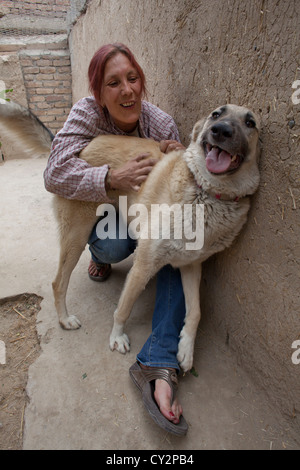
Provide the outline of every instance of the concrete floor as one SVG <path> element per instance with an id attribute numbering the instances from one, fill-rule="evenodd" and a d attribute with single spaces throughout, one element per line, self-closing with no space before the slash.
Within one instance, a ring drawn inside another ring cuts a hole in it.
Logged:
<path id="1" fill-rule="evenodd" d="M 267 398 L 237 364 L 237 359 L 217 335 L 201 324 L 198 333 L 194 363 L 198 376 L 189 373 L 180 378 L 179 396 L 190 428 L 186 437 L 179 438 L 166 433 L 155 425 L 144 409 L 139 393 L 130 380 L 128 370 L 140 348 L 150 332 L 156 281 L 151 282 L 136 304 L 127 326 L 132 346 L 131 352 L 124 356 L 110 351 L 108 345 L 113 313 L 128 270 L 131 264 L 131 258 L 113 267 L 113 274 L 104 285 L 90 281 L 87 275 L 89 256 L 88 249 L 84 252 L 72 276 L 68 293 L 68 307 L 81 319 L 82 327 L 76 331 L 64 331 L 59 327 L 53 303 L 51 283 L 56 273 L 58 254 L 58 238 L 51 203 L 52 196 L 44 190 L 42 175 L 46 160 L 12 160 L 0 165 L 0 240 L 0 298 L 25 292 L 35 293 L 43 297 L 42 308 L 38 316 L 37 327 L 42 349 L 40 356 L 30 368 L 27 389 L 29 400 L 25 413 L 24 449 L 52 449 L 159 450 L 246 449 L 298 449 L 289 425 L 277 411 L 271 408 Z"/>

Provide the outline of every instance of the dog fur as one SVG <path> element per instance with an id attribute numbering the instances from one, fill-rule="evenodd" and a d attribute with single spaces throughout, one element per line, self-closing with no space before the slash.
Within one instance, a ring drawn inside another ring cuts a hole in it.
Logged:
<path id="1" fill-rule="evenodd" d="M 212 255 L 230 246 L 245 224 L 250 206 L 250 196 L 257 190 L 259 183 L 259 121 L 257 116 L 246 108 L 227 104 L 213 111 L 207 118 L 197 122 L 193 129 L 189 146 L 185 151 L 173 151 L 165 156 L 160 152 L 159 144 L 149 139 L 121 136 L 100 136 L 92 140 L 79 156 L 93 166 L 100 166 L 107 163 L 114 169 L 120 167 L 126 160 L 149 151 L 149 158 L 153 157 L 159 160 L 138 192 L 108 191 L 108 200 L 117 206 L 120 194 L 128 196 L 128 206 L 139 203 L 147 207 L 149 215 L 153 204 L 190 204 L 194 206 L 204 203 L 204 243 L 202 249 L 186 250 L 187 239 L 139 239 L 134 255 L 133 265 L 127 277 L 114 317 L 114 322 L 109 343 L 111 348 L 125 354 L 130 348 L 128 336 L 124 332 L 124 326 L 136 300 L 151 278 L 166 264 L 180 269 L 186 305 L 185 323 L 180 335 L 177 358 L 184 372 L 192 367 L 196 332 L 200 317 L 200 287 L 202 263 Z M 79 259 L 94 225 L 99 217 L 95 214 L 100 203 L 70 200 L 54 195 L 54 208 L 60 232 L 60 257 L 57 275 L 53 283 L 55 304 L 61 326 L 66 329 L 80 328 L 80 322 L 73 312 L 68 314 L 66 303 L 66 294 L 71 274 Z M 27 147 L 36 148 L 35 153 L 49 149 L 49 134 L 27 111 L 12 104 L 0 105 L 0 124 L 13 133 L 16 125 L 18 136 Z M 220 162 L 221 150 L 231 155 L 231 163 L 224 171 L 220 168 L 213 171 L 209 162 L 213 153 Z M 34 122 L 34 131 L 29 129 Z M 15 118 L 7 119 L 6 114 Z"/>

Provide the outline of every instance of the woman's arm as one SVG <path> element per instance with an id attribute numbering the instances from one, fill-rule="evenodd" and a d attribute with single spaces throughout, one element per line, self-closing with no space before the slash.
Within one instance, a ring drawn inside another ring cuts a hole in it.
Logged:
<path id="1" fill-rule="evenodd" d="M 140 186 L 156 163 L 156 159 L 146 159 L 144 153 L 129 161 L 117 170 L 109 170 L 109 165 L 98 167 L 93 167 L 78 157 L 82 149 L 86 147 L 93 138 L 101 134 L 113 133 L 113 129 L 101 122 L 105 118 L 99 114 L 93 102 L 83 99 L 73 107 L 63 128 L 54 139 L 51 152 L 44 175 L 45 186 L 47 190 L 68 199 L 72 199 L 97 202 L 106 199 L 106 189 L 138 190 Z"/>
<path id="2" fill-rule="evenodd" d="M 106 197 L 105 184 L 105 180 L 109 166 L 93 167 L 83 160 L 78 158 L 81 150 L 87 146 L 92 139 L 101 133 L 99 126 L 99 117 L 94 108 L 86 101 L 82 100 L 73 107 L 67 120 L 62 130 L 58 133 L 54 139 L 50 155 L 44 175 L 45 186 L 47 190 L 66 198 L 89 201 L 100 201 Z"/>

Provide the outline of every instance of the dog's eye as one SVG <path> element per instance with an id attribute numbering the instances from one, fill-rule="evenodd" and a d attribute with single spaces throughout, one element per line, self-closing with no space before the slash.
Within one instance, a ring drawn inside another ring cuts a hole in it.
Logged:
<path id="1" fill-rule="evenodd" d="M 246 126 L 250 128 L 255 128 L 256 126 L 256 124 L 254 120 L 250 118 L 251 119 L 247 119 L 246 122 Z"/>
<path id="2" fill-rule="evenodd" d="M 221 114 L 222 113 L 218 111 L 214 111 L 212 114 L 212 118 L 215 119 L 219 118 Z"/>

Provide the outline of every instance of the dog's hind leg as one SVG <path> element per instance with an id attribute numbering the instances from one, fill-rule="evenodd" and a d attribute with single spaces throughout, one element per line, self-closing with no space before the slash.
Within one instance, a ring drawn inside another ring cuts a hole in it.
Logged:
<path id="1" fill-rule="evenodd" d="M 140 245 L 136 252 L 136 257 L 133 265 L 127 276 L 123 290 L 116 310 L 114 314 L 114 323 L 110 338 L 110 348 L 113 352 L 114 348 L 123 354 L 130 350 L 130 344 L 128 336 L 123 332 L 125 324 L 130 315 L 133 305 L 146 286 L 148 282 L 159 270 L 165 264 L 160 261 L 150 257 L 148 250 L 141 250 Z"/>
<path id="2" fill-rule="evenodd" d="M 58 272 L 54 281 L 52 284 L 55 303 L 60 325 L 65 329 L 76 329 L 80 327 L 81 323 L 75 315 L 69 315 L 67 310 L 66 301 L 66 295 L 70 277 L 85 247 L 92 229 L 95 220 L 85 220 L 79 217 L 69 224 L 65 223 L 61 229 L 61 237 L 60 256 Z"/>
<path id="3" fill-rule="evenodd" d="M 77 241 L 76 245 L 62 247 L 61 251 L 58 271 L 55 279 L 52 284 L 54 299 L 60 325 L 65 329 L 76 329 L 80 327 L 81 323 L 75 315 L 69 315 L 67 311 L 66 300 L 66 294 L 71 274 L 77 263 L 82 253 L 86 243 L 86 242 L 79 244 Z"/>
<path id="4" fill-rule="evenodd" d="M 201 317 L 200 306 L 200 292 L 201 270 L 201 262 L 195 262 L 194 264 L 185 266 L 180 268 L 184 293 L 185 297 L 186 311 L 185 324 L 180 334 L 180 341 L 179 341 L 177 358 L 183 371 L 185 372 L 191 369 L 193 365 L 194 346 L 197 329 Z"/>

